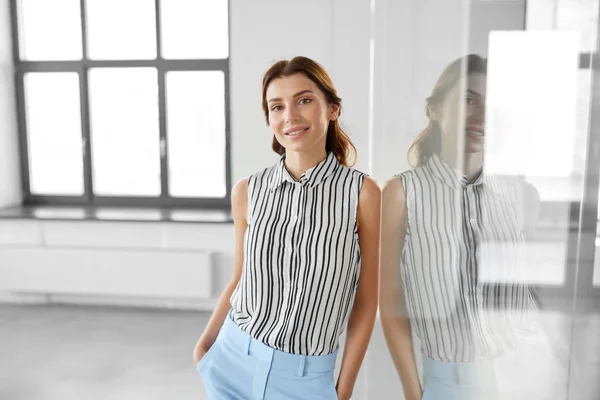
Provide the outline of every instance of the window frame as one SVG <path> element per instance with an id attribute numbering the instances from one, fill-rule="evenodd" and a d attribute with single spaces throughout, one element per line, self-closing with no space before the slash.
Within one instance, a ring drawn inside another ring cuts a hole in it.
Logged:
<path id="1" fill-rule="evenodd" d="M 82 43 L 82 59 L 71 61 L 33 61 L 21 60 L 19 15 L 18 10 L 20 0 L 10 0 L 10 11 L 13 57 L 15 72 L 16 105 L 21 173 L 21 185 L 23 196 L 23 205 L 92 206 L 185 208 L 229 210 L 231 198 L 231 136 L 230 127 L 229 72 L 231 25 L 231 5 L 229 0 L 227 13 L 228 23 L 228 57 L 223 59 L 166 59 L 162 57 L 160 2 L 166 0 L 154 0 L 156 32 L 155 36 L 157 55 L 155 59 L 147 60 L 92 60 L 88 58 L 86 7 L 86 0 L 79 0 Z M 93 193 L 92 155 L 90 135 L 89 72 L 90 68 L 116 68 L 151 67 L 156 68 L 158 81 L 159 140 L 168 147 L 166 98 L 165 85 L 166 74 L 171 71 L 222 71 L 224 75 L 225 145 L 225 181 L 226 193 L 224 198 L 202 197 L 172 197 L 169 193 L 168 150 L 161 152 L 160 164 L 161 178 L 161 194 L 157 197 L 135 196 L 100 196 Z M 26 74 L 31 72 L 47 73 L 52 72 L 72 72 L 77 74 L 79 79 L 83 172 L 84 193 L 80 196 L 56 195 L 41 195 L 31 193 L 24 79 Z"/>

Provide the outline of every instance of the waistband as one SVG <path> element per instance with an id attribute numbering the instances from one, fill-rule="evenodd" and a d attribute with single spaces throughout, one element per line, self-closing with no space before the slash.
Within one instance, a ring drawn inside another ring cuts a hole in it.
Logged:
<path id="1" fill-rule="evenodd" d="M 495 382 L 494 363 L 493 359 L 487 359 L 466 363 L 450 362 L 435 360 L 427 357 L 423 357 L 423 371 L 425 377 L 434 377 L 440 379 L 447 380 L 459 384 L 485 384 L 491 380 Z"/>
<path id="2" fill-rule="evenodd" d="M 301 376 L 307 373 L 325 373 L 333 371 L 335 367 L 338 350 L 326 355 L 300 355 L 284 352 L 273 348 L 257 340 L 250 335 L 239 328 L 229 315 L 228 315 L 224 322 L 220 332 L 235 347 L 244 354 L 252 356 L 261 361 L 270 363 L 272 370 L 285 371 L 292 373 L 297 373 Z"/>

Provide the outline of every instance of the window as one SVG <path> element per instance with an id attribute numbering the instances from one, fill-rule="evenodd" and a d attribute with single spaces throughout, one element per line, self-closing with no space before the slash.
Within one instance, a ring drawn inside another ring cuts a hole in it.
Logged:
<path id="1" fill-rule="evenodd" d="M 528 0 L 526 13 L 527 17 L 526 24 L 528 30 L 571 30 L 576 32 L 579 37 L 579 49 L 581 53 L 588 53 L 595 52 L 597 48 L 597 28 L 599 0 Z"/>
<path id="2" fill-rule="evenodd" d="M 574 200 L 581 196 L 583 192 L 590 113 L 592 90 L 592 76 L 591 63 L 592 55 L 597 52 L 598 44 L 598 24 L 600 0 L 527 0 L 527 31 L 546 31 L 551 30 L 575 35 L 579 54 L 579 68 L 576 82 L 575 115 L 575 122 L 570 121 L 570 128 L 566 134 L 564 129 L 561 134 L 569 139 L 568 150 L 563 154 L 572 154 L 573 158 L 568 160 L 569 164 L 563 167 L 560 175 L 565 178 L 557 184 L 553 182 L 553 189 L 548 186 L 548 192 L 554 192 L 556 196 L 548 196 L 553 200 Z M 556 162 L 556 158 L 547 153 L 544 161 L 548 164 Z"/>
<path id="3" fill-rule="evenodd" d="M 12 14 L 25 204 L 102 205 L 219 208 L 229 207 L 230 183 L 228 101 L 229 49 L 228 0 L 12 0 Z"/>
<path id="4" fill-rule="evenodd" d="M 527 0 L 526 4 L 526 25 L 524 31 L 495 31 L 490 34 L 486 120 L 486 167 L 495 174 L 522 176 L 538 190 L 541 202 L 536 234 L 527 244 L 526 251 L 527 279 L 530 283 L 559 290 L 571 291 L 577 268 L 577 250 L 571 246 L 572 236 L 578 234 L 571 228 L 580 224 L 578 208 L 583 201 L 586 171 L 591 98 L 592 73 L 591 66 L 592 55 L 597 49 L 599 0 Z"/>

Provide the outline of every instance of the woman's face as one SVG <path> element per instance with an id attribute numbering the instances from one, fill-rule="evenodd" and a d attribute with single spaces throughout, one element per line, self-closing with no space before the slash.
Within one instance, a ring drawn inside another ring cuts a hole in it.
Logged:
<path id="1" fill-rule="evenodd" d="M 486 83 L 486 75 L 481 73 L 474 73 L 463 79 L 449 91 L 441 105 L 436 106 L 433 113 L 441 128 L 442 134 L 442 147 L 449 149 L 458 149 L 462 142 L 465 153 L 475 153 L 483 151 L 484 138 Z"/>
<path id="2" fill-rule="evenodd" d="M 339 106 L 328 104 L 324 94 L 314 82 L 301 73 L 274 79 L 267 88 L 266 94 L 269 124 L 277 140 L 286 150 L 299 152 L 325 149 L 328 125 L 330 121 L 338 117 Z"/>

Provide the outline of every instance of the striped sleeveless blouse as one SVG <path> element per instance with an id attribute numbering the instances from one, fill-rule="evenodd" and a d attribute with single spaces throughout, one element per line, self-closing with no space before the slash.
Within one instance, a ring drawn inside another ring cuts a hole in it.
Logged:
<path id="1" fill-rule="evenodd" d="M 331 353 L 337 349 L 339 337 L 345 328 L 354 300 L 359 278 L 361 261 L 357 227 L 357 211 L 359 194 L 365 174 L 340 164 L 331 151 L 321 163 L 306 171 L 297 182 L 285 168 L 285 154 L 276 165 L 250 177 L 248 183 L 248 225 L 244 239 L 244 262 L 241 278 L 231 298 L 233 320 L 243 331 L 273 348 L 293 354 L 322 355 Z"/>
<path id="2" fill-rule="evenodd" d="M 537 308 L 526 282 L 524 271 L 525 247 L 523 228 L 523 190 L 525 183 L 517 179 L 480 175 L 474 182 L 468 183 L 462 173 L 450 167 L 436 153 L 421 167 L 410 170 L 399 175 L 405 189 L 408 220 L 403 250 L 401 275 L 407 308 L 413 327 L 421 341 L 421 352 L 431 359 L 452 362 L 470 362 L 499 355 L 515 347 L 518 340 L 517 330 L 532 326 L 534 312 Z"/>

